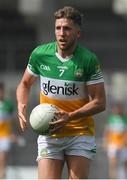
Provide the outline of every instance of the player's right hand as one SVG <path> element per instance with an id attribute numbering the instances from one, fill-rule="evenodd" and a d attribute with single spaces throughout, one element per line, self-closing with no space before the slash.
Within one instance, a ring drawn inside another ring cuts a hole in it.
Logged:
<path id="1" fill-rule="evenodd" d="M 25 130 L 27 126 L 26 115 L 26 104 L 18 104 L 18 117 L 21 129 L 23 132 Z"/>
<path id="2" fill-rule="evenodd" d="M 53 128 L 50 129 L 50 133 L 52 134 L 55 133 L 68 123 L 69 119 L 69 113 L 65 111 L 61 110 L 55 113 L 57 117 L 57 120 L 49 122 L 49 123 Z"/>

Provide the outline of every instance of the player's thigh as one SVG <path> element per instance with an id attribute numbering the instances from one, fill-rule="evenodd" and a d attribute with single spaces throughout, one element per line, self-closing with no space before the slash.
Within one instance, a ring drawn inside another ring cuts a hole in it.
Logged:
<path id="1" fill-rule="evenodd" d="M 42 159 L 38 161 L 38 175 L 39 179 L 60 179 L 62 174 L 62 168 L 63 170 L 64 161 L 62 160 L 52 159 L 48 159 L 44 158 L 46 159 Z"/>
<path id="2" fill-rule="evenodd" d="M 68 173 L 69 179 L 87 179 L 88 177 L 90 168 L 91 160 L 82 156 L 68 155 L 70 156 L 66 156 L 66 160 L 68 169 Z"/>

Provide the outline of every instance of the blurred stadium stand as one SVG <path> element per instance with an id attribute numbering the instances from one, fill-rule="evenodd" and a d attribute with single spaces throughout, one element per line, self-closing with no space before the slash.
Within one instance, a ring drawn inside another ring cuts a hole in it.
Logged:
<path id="1" fill-rule="evenodd" d="M 120 100 L 127 106 L 127 97 L 126 95 L 127 87 L 125 87 L 127 76 L 126 70 L 127 66 L 127 22 L 126 15 L 117 14 L 113 12 L 112 6 L 114 1 L 110 0 L 69 0 L 61 1 L 53 0 L 55 1 L 38 0 L 37 2 L 42 4 L 42 12 L 40 7 L 36 14 L 34 8 L 34 13 L 32 16 L 32 9 L 29 13 L 26 11 L 22 12 L 17 1 L 1 0 L 0 3 L 0 81 L 5 81 L 7 95 L 12 98 L 16 104 L 15 94 L 15 90 L 26 66 L 27 65 L 29 56 L 33 48 L 40 43 L 47 42 L 54 39 L 53 12 L 57 9 L 62 7 L 65 5 L 72 5 L 80 9 L 85 16 L 83 20 L 82 38 L 79 40 L 82 44 L 96 52 L 100 59 L 104 73 L 105 82 L 107 97 L 107 110 L 99 115 L 95 116 L 96 126 L 97 146 L 98 144 L 97 155 L 91 169 L 90 178 L 97 179 L 108 179 L 108 165 L 106 155 L 102 148 L 102 137 L 107 115 L 108 115 L 112 101 L 116 100 Z M 8 173 L 12 174 L 11 168 L 14 167 L 16 168 L 15 172 L 21 172 L 20 167 L 35 167 L 34 170 L 25 168 L 27 172 L 34 172 L 37 166 L 36 159 L 37 150 L 36 147 L 36 140 L 37 136 L 32 131 L 30 127 L 28 127 L 28 131 L 23 135 L 26 140 L 26 145 L 22 146 L 13 145 L 8 164 Z M 39 103 L 38 93 L 39 87 L 38 82 L 32 89 L 29 102 L 28 116 L 32 108 Z M 33 1 L 30 0 L 22 1 L 30 4 L 26 9 L 31 6 Z M 31 173 L 29 178 L 34 178 L 33 174 Z M 19 176 L 13 174 L 11 178 Z M 67 177 L 64 173 L 62 177 Z M 23 175 L 19 173 L 21 178 Z"/>
<path id="2" fill-rule="evenodd" d="M 121 16 L 119 16 L 113 13 L 111 9 L 93 9 L 87 11 L 86 23 L 84 23 L 84 37 L 82 41 L 82 43 L 84 43 L 99 54 L 102 64 L 103 67 L 105 71 L 111 71 L 115 70 L 119 71 L 120 69 L 123 70 L 121 71 L 126 70 L 127 63 L 125 60 L 127 56 L 126 54 L 127 44 L 127 22 L 125 18 Z"/>
<path id="3" fill-rule="evenodd" d="M 27 63 L 27 61 L 23 61 L 29 56 L 29 53 L 33 48 L 35 44 L 35 28 L 30 26 L 29 24 L 26 24 L 23 18 L 17 11 L 1 10 L 0 11 L 0 58 L 1 60 L 0 71 L 7 71 L 5 70 L 12 71 L 18 71 L 24 69 Z"/>

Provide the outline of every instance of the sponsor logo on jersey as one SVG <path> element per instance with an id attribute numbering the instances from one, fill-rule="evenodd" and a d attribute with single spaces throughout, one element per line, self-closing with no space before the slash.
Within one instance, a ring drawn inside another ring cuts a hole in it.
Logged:
<path id="1" fill-rule="evenodd" d="M 43 95 L 49 97 L 49 98 L 60 99 L 81 99 L 86 97 L 87 95 L 86 91 L 84 89 L 84 82 L 75 81 L 67 80 L 62 80 L 54 78 L 49 78 L 41 76 L 41 91 Z"/>
<path id="2" fill-rule="evenodd" d="M 59 95 L 60 94 L 69 96 L 74 95 L 78 95 L 78 92 L 79 88 L 75 86 L 77 85 L 74 83 L 70 83 L 66 82 L 62 85 L 64 86 L 52 84 L 50 80 L 46 83 L 42 83 L 43 91 L 45 95 L 48 95 L 50 93 Z"/>

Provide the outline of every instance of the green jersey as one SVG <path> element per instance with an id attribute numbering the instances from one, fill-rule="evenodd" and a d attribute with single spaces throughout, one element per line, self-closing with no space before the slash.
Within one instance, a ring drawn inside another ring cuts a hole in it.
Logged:
<path id="1" fill-rule="evenodd" d="M 70 56 L 66 58 L 62 58 L 57 52 L 57 42 L 53 42 L 48 44 L 38 46 L 32 53 L 30 57 L 27 69 L 29 73 L 30 73 L 36 76 L 40 76 L 40 103 L 48 103 L 53 104 L 66 111 L 70 112 L 82 107 L 84 105 L 89 101 L 89 95 L 87 91 L 87 86 L 90 85 L 104 82 L 98 59 L 94 53 L 83 47 L 78 44 L 75 49 L 74 53 Z M 75 120 L 71 121 L 56 134 L 53 135 L 56 137 L 70 136 L 77 135 L 84 135 L 84 134 L 94 136 L 94 122 L 92 117 L 86 117 Z"/>
<path id="2" fill-rule="evenodd" d="M 0 137 L 6 137 L 10 136 L 12 127 L 11 121 L 12 121 L 14 109 L 14 106 L 12 102 L 8 100 L 3 100 L 5 101 L 0 101 Z"/>
<path id="3" fill-rule="evenodd" d="M 108 144 L 114 145 L 119 148 L 124 147 L 127 143 L 126 144 L 127 139 L 126 141 L 127 125 L 127 116 L 122 116 L 115 114 L 111 114 L 108 119 L 107 127 L 108 129 Z"/>
<path id="4" fill-rule="evenodd" d="M 127 129 L 127 116 L 121 116 L 114 114 L 113 114 L 109 116 L 108 121 L 108 128 L 115 133 L 122 133 L 126 131 Z"/>

